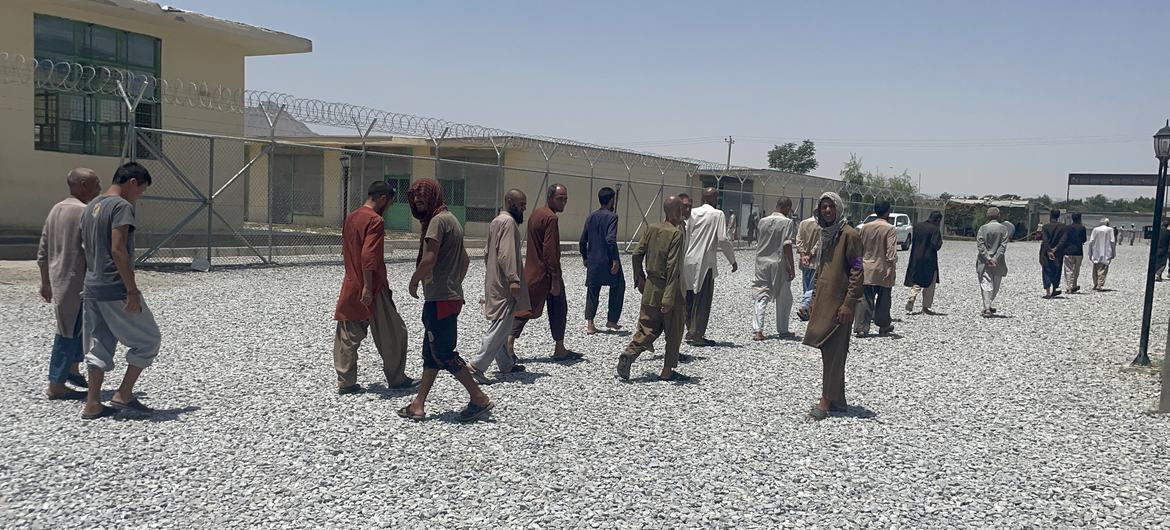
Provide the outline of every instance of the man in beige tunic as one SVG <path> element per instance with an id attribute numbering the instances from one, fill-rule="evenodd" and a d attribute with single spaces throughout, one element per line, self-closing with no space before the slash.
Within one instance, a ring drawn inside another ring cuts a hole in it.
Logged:
<path id="1" fill-rule="evenodd" d="M 822 397 L 809 414 L 810 418 L 817 420 L 826 419 L 830 412 L 844 412 L 847 407 L 845 395 L 845 366 L 850 340 L 850 324 L 853 319 L 853 308 L 861 300 L 863 271 L 862 259 L 863 251 L 862 242 L 857 230 L 848 225 L 844 217 L 844 204 L 839 195 L 830 192 L 822 195 L 818 202 L 819 221 L 822 228 L 817 278 L 810 310 L 811 316 L 804 336 L 803 344 L 821 349 L 823 370 Z"/>
<path id="2" fill-rule="evenodd" d="M 864 250 L 863 258 L 864 280 L 864 299 L 858 305 L 854 327 L 854 334 L 860 338 L 868 335 L 872 323 L 877 325 L 879 335 L 887 335 L 894 331 L 891 314 L 892 292 L 896 274 L 897 242 L 895 229 L 888 220 L 890 208 L 890 201 L 880 200 L 874 206 L 875 219 L 861 227 L 860 236 Z"/>
<path id="3" fill-rule="evenodd" d="M 49 399 L 85 399 L 86 393 L 66 388 L 66 382 L 85 389 L 88 382 L 80 375 L 79 364 L 83 359 L 81 320 L 82 291 L 85 274 L 85 256 L 81 241 L 80 222 L 86 205 L 101 192 L 99 178 L 92 169 L 76 168 L 67 175 L 70 196 L 53 206 L 45 221 L 38 248 L 37 259 L 41 279 L 40 296 L 46 302 L 53 303 L 57 328 L 50 360 L 49 383 L 47 394 Z"/>
<path id="4" fill-rule="evenodd" d="M 519 224 L 523 222 L 526 209 L 526 195 L 518 189 L 511 189 L 505 196 L 505 209 L 490 223 L 485 251 L 485 273 L 484 296 L 481 302 L 484 315 L 491 323 L 482 341 L 480 350 L 471 359 L 469 364 L 474 378 L 481 384 L 494 383 L 484 373 L 494 361 L 501 373 L 523 372 L 525 367 L 517 363 L 507 347 L 507 340 L 511 335 L 515 312 L 530 310 L 530 301 L 524 273 L 520 248 Z"/>

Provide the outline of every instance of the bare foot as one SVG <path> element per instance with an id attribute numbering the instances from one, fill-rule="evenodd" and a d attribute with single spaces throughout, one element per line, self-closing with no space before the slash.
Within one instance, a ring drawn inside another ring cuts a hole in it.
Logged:
<path id="1" fill-rule="evenodd" d="M 592 321 L 587 321 L 586 332 L 589 335 L 593 335 L 598 333 L 598 331 Z"/>
<path id="2" fill-rule="evenodd" d="M 752 339 L 755 341 L 762 341 L 766 340 L 766 338 L 763 334 L 762 332 L 754 332 Z"/>

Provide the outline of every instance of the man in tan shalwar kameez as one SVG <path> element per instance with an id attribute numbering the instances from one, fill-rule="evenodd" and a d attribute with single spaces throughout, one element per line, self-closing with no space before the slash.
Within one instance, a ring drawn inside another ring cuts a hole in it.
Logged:
<path id="1" fill-rule="evenodd" d="M 48 399 L 85 399 L 86 393 L 66 388 L 66 381 L 81 388 L 88 386 L 85 378 L 80 375 L 79 364 L 83 359 L 81 319 L 82 293 L 86 267 L 85 254 L 81 242 L 81 219 L 87 203 L 91 201 L 101 192 L 99 178 L 92 169 L 76 168 L 66 176 L 71 196 L 53 206 L 45 221 L 38 248 L 37 259 L 41 279 L 40 295 L 43 300 L 54 304 L 56 325 L 57 329 L 51 354 L 48 393 Z"/>
<path id="2" fill-rule="evenodd" d="M 853 308 L 862 298 L 863 266 L 862 262 L 863 250 L 860 235 L 856 229 L 848 225 L 844 217 L 844 203 L 838 195 L 832 192 L 823 194 L 818 201 L 819 221 L 822 228 L 820 259 L 808 325 L 803 340 L 804 344 L 819 348 L 822 354 L 823 372 L 822 397 L 809 414 L 814 421 L 827 418 L 830 412 L 843 412 L 847 406 L 845 395 L 845 365 L 850 339 L 850 330 L 853 319 Z"/>
<path id="3" fill-rule="evenodd" d="M 529 294 L 526 285 L 520 245 L 519 224 L 523 222 L 526 209 L 526 195 L 518 189 L 511 189 L 505 196 L 505 209 L 490 223 L 485 250 L 485 273 L 484 296 L 481 301 L 484 315 L 490 322 L 489 327 L 482 340 L 481 349 L 470 359 L 469 366 L 477 382 L 484 385 L 494 383 L 484 373 L 494 361 L 501 373 L 523 372 L 525 367 L 517 363 L 507 347 L 507 339 L 511 336 L 515 313 L 528 310 L 530 306 Z"/>

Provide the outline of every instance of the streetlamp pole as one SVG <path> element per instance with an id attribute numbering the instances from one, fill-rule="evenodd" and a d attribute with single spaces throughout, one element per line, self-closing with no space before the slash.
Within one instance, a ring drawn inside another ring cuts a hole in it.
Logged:
<path id="1" fill-rule="evenodd" d="M 1170 119 L 1165 126 L 1154 135 L 1154 147 L 1156 157 L 1159 161 L 1159 167 L 1152 238 L 1148 263 L 1139 351 L 1132 364 L 1138 366 L 1150 366 L 1151 362 L 1148 355 L 1149 338 L 1151 325 L 1155 275 L 1157 267 L 1157 243 L 1163 229 L 1162 225 L 1163 221 L 1168 160 L 1170 160 Z"/>
<path id="2" fill-rule="evenodd" d="M 351 157 L 346 154 L 342 154 L 339 159 L 342 170 L 342 209 L 341 216 L 343 220 L 349 212 L 349 206 L 350 192 L 349 188 L 350 180 Z"/>

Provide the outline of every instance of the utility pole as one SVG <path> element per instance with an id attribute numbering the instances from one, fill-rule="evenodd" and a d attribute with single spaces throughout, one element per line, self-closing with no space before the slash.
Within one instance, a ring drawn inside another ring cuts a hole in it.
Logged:
<path id="1" fill-rule="evenodd" d="M 736 142 L 730 135 L 724 140 L 728 144 L 727 167 L 727 171 L 730 172 L 731 168 L 731 159 L 732 145 Z"/>

